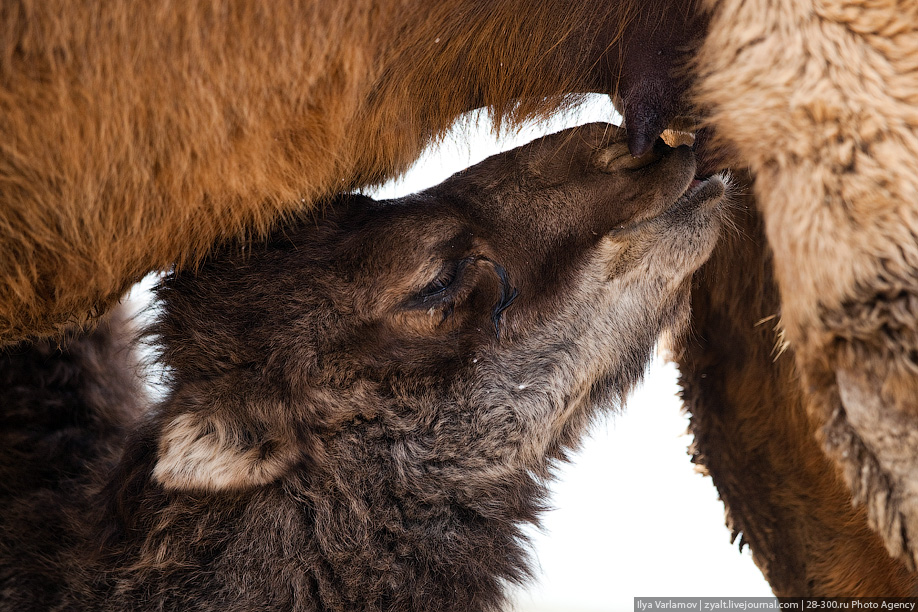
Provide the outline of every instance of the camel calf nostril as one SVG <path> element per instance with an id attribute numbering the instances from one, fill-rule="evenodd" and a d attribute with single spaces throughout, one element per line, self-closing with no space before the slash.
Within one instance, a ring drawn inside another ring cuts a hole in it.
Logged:
<path id="1" fill-rule="evenodd" d="M 595 166 L 600 169 L 606 171 L 611 171 L 622 166 L 623 163 L 628 163 L 632 157 L 628 149 L 620 144 L 616 144 L 602 149 L 595 154 L 594 161 Z"/>

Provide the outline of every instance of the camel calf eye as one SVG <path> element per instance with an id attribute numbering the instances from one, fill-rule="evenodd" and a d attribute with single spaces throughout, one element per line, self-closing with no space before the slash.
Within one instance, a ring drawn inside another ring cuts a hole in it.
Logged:
<path id="1" fill-rule="evenodd" d="M 449 293 L 449 289 L 455 284 L 462 271 L 469 264 L 470 259 L 456 260 L 446 262 L 439 271 L 434 279 L 419 292 L 417 297 L 420 301 L 425 303 L 432 299 L 439 299 L 445 297 Z"/>
<path id="2" fill-rule="evenodd" d="M 455 262 L 451 262 L 441 270 L 436 278 L 421 291 L 421 295 L 425 297 L 431 297 L 443 292 L 452 284 L 455 279 L 457 266 Z"/>

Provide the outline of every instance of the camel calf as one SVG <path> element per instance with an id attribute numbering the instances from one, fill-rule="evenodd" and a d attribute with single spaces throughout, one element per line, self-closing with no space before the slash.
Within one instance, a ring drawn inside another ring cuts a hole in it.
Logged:
<path id="1" fill-rule="evenodd" d="M 124 371 L 127 353 L 118 350 L 117 327 L 102 327 L 59 353 L 34 345 L 7 352 L 0 373 L 11 379 L 29 371 L 28 384 L 4 386 L 0 534 L 0 610 L 492 610 L 504 601 L 504 585 L 529 575 L 522 524 L 535 521 L 544 504 L 551 465 L 577 444 L 594 416 L 617 405 L 640 378 L 661 331 L 679 332 L 687 318 L 690 277 L 714 249 L 722 223 L 724 184 L 719 176 L 698 182 L 692 151 L 658 144 L 644 156 L 630 156 L 623 131 L 604 123 L 558 133 L 487 160 L 418 195 L 381 202 L 353 194 L 329 202 L 324 219 L 302 218 L 277 229 L 268 241 L 224 245 L 196 270 L 174 273 L 157 290 L 161 316 L 147 334 L 157 342 L 171 381 L 163 401 L 131 423 L 120 407 L 136 399 L 127 382 L 98 364 Z"/>

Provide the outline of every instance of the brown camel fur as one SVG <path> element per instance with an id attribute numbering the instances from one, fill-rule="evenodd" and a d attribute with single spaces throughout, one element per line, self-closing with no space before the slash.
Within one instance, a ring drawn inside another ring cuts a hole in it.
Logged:
<path id="1" fill-rule="evenodd" d="M 263 234 L 285 215 L 314 207 L 335 194 L 377 184 L 402 172 L 465 111 L 490 105 L 502 123 L 543 116 L 574 100 L 569 95 L 593 91 L 616 95 L 631 125 L 630 146 L 635 153 L 645 152 L 677 111 L 686 83 L 672 71 L 703 30 L 686 6 L 630 0 L 451 0 L 446 2 L 357 0 L 284 0 L 276 2 L 100 2 L 96 0 L 13 0 L 0 9 L 0 305 L 0 344 L 51 335 L 107 309 L 147 272 L 197 262 L 220 239 Z"/>

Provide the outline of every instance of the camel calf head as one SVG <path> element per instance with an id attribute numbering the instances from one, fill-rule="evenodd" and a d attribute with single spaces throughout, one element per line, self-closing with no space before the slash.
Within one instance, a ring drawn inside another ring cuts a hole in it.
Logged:
<path id="1" fill-rule="evenodd" d="M 154 479 L 168 489 L 224 490 L 264 485 L 300 468 L 336 471 L 335 449 L 368 444 L 364 430 L 370 426 L 398 432 L 399 470 L 425 472 L 434 461 L 473 497 L 482 484 L 495 485 L 509 472 L 539 467 L 562 446 L 573 443 L 594 404 L 620 399 L 640 375 L 661 330 L 678 325 L 686 307 L 686 278 L 706 259 L 716 239 L 723 183 L 717 178 L 693 185 L 695 166 L 690 149 L 659 147 L 641 158 L 629 155 L 622 130 L 598 123 L 556 134 L 487 160 L 422 193 L 382 203 L 360 196 L 346 196 L 331 204 L 325 220 L 302 220 L 279 231 L 268 244 L 226 247 L 197 272 L 174 275 L 159 292 L 165 308 L 158 329 L 176 384 L 163 410 Z"/>
<path id="2" fill-rule="evenodd" d="M 671 149 L 660 143 L 642 157 L 630 156 L 623 130 L 596 123 L 550 136 L 483 162 L 418 195 L 382 202 L 351 194 L 328 203 L 325 217 L 294 219 L 265 243 L 225 246 L 195 271 L 176 272 L 157 290 L 162 312 L 153 330 L 172 383 L 165 397 L 132 434 L 114 471 L 96 465 L 91 474 L 108 474 L 102 488 L 85 487 L 69 516 L 78 522 L 60 557 L 66 580 L 44 578 L 23 584 L 69 585 L 62 596 L 76 609 L 213 609 L 344 610 L 485 610 L 502 601 L 505 581 L 522 579 L 528 571 L 521 524 L 537 520 L 551 463 L 576 444 L 590 419 L 603 407 L 615 405 L 640 377 L 661 330 L 678 329 L 686 315 L 689 277 L 711 252 L 721 227 L 723 184 L 718 177 L 696 182 L 694 157 L 688 148 Z"/>

